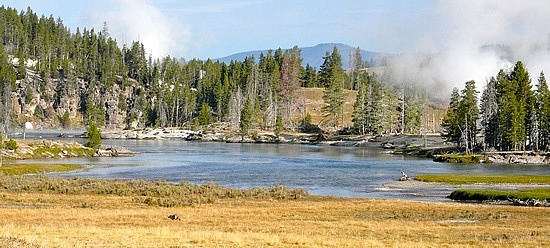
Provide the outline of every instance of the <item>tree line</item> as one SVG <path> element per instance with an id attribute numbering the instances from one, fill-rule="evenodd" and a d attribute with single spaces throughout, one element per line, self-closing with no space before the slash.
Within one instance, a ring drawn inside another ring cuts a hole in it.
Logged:
<path id="1" fill-rule="evenodd" d="M 447 137 L 468 152 L 480 150 L 517 151 L 523 150 L 534 151 L 548 151 L 550 147 L 550 93 L 543 71 L 539 76 L 536 84 L 533 89 L 530 76 L 522 61 L 518 61 L 511 70 L 501 69 L 496 76 L 491 77 L 486 84 L 479 100 L 474 81 L 466 82 L 464 89 L 460 91 L 456 88 L 452 92 L 448 111 L 444 119 L 443 126 Z"/>
<path id="2" fill-rule="evenodd" d="M 101 30 L 77 28 L 75 32 L 64 26 L 60 18 L 39 16 L 29 8 L 24 12 L 2 6 L 0 12 L 0 85 L 2 104 L 1 122 L 6 133 L 7 125 L 12 121 L 9 111 L 11 93 L 16 92 L 30 101 L 34 93 L 44 95 L 48 85 L 56 81 L 54 98 L 45 100 L 54 102 L 54 109 L 76 90 L 80 100 L 78 110 L 81 114 L 83 124 L 109 125 L 110 120 L 106 108 L 106 96 L 112 94 L 113 84 L 131 86 L 131 92 L 119 93 L 117 109 L 124 112 L 126 127 L 130 127 L 132 123 L 139 123 L 137 127 L 179 127 L 189 125 L 207 125 L 219 122 L 227 122 L 233 127 L 246 132 L 250 129 L 274 130 L 291 129 L 296 130 L 312 124 L 310 115 L 306 112 L 305 100 L 297 93 L 300 88 L 319 87 L 324 89 L 323 121 L 314 124 L 329 127 L 342 127 L 343 119 L 344 89 L 358 91 L 354 106 L 352 131 L 356 133 L 373 134 L 396 132 L 420 133 L 425 117 L 426 96 L 411 88 L 406 90 L 389 83 L 365 68 L 367 63 L 362 60 L 360 48 L 355 49 L 350 56 L 350 69 L 342 69 L 342 56 L 336 47 L 325 55 L 323 64 L 318 69 L 308 65 L 303 68 L 300 48 L 296 46 L 290 49 L 271 50 L 257 58 L 249 57 L 241 61 L 232 61 L 228 64 L 217 61 L 192 59 L 188 61 L 167 56 L 163 58 L 154 59 L 146 54 L 144 45 L 138 41 L 119 47 L 116 40 L 109 36 L 108 26 L 105 22 Z M 35 72 L 41 77 L 26 89 L 17 89 L 16 81 L 28 78 L 27 71 Z M 67 111 L 58 117 L 64 123 L 69 123 Z"/>

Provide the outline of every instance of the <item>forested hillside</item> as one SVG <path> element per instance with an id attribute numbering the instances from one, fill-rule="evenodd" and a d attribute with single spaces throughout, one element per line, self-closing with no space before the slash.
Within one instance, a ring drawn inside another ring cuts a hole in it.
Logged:
<path id="1" fill-rule="evenodd" d="M 158 59 L 147 56 L 145 46 L 138 41 L 120 47 L 110 35 L 107 22 L 99 29 L 69 30 L 60 18 L 39 16 L 30 9 L 22 11 L 2 6 L 0 10 L 0 76 L 2 133 L 27 121 L 44 128 L 81 127 L 93 123 L 106 128 L 174 127 L 199 128 L 212 124 L 222 124 L 238 131 L 247 131 L 253 129 L 279 131 L 284 130 L 307 131 L 318 125 L 325 130 L 337 130 L 347 126 L 346 130 L 357 133 L 376 134 L 395 132 L 418 133 L 425 131 L 438 131 L 438 111 L 442 108 L 431 103 L 425 94 L 410 87 L 397 87 L 395 82 L 386 82 L 366 68 L 359 47 L 349 56 L 350 68 L 342 68 L 343 57 L 336 47 L 324 56 L 321 68 L 303 67 L 300 48 L 270 50 L 256 58 L 246 58 L 242 61 L 221 62 L 178 59 L 169 56 Z M 354 95 L 353 110 L 347 110 L 345 95 Z M 322 99 L 321 103 L 312 99 Z"/>

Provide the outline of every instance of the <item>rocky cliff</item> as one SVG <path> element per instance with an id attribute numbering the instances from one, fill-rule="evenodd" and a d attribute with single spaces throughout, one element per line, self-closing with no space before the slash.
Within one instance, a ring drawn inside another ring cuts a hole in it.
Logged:
<path id="1" fill-rule="evenodd" d="M 139 86 L 135 86 L 135 80 L 116 77 L 112 85 L 91 84 L 80 77 L 64 77 L 52 78 L 39 75 L 34 71 L 27 68 L 27 72 L 25 78 L 16 81 L 15 88 L 11 95 L 11 106 L 13 126 L 21 126 L 26 122 L 31 122 L 35 128 L 71 128 L 84 126 L 85 115 L 92 113 L 84 109 L 94 107 L 104 119 L 105 127 L 116 129 L 138 127 L 141 123 L 135 118 L 129 118 L 130 115 L 141 116 L 140 112 L 134 113 L 131 107 L 135 101 L 134 94 Z"/>

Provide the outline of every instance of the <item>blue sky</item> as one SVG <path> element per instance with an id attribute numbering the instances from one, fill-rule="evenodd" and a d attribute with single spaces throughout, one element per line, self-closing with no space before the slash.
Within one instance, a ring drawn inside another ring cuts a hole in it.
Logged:
<path id="1" fill-rule="evenodd" d="M 362 0 L 339 1 L 246 0 L 224 1 L 208 0 L 204 1 L 146 0 L 106 0 L 84 1 L 49 0 L 7 0 L 2 4 L 21 10 L 29 6 L 37 13 L 62 18 L 65 24 L 74 31 L 76 27 L 94 27 L 99 31 L 104 20 L 107 22 L 112 36 L 121 42 L 139 39 L 144 42 L 151 52 L 161 56 L 169 54 L 178 57 L 197 57 L 202 59 L 220 57 L 243 51 L 282 47 L 287 48 L 294 46 L 312 46 L 320 43 L 339 42 L 369 50 L 384 52 L 398 53 L 407 51 L 411 41 L 394 32 L 407 34 L 407 26 L 413 25 L 430 12 L 435 6 L 434 1 L 406 1 Z"/>

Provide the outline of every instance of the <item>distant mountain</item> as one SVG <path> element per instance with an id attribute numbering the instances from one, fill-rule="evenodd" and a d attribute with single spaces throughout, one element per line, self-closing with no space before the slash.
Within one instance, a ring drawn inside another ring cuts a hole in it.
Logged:
<path id="1" fill-rule="evenodd" d="M 343 68 L 349 68 L 349 56 L 352 51 L 354 47 L 345 44 L 339 43 L 324 43 L 311 47 L 300 47 L 301 51 L 301 55 L 303 59 L 302 65 L 305 66 L 308 64 L 318 69 L 323 64 L 323 58 L 326 54 L 326 52 L 332 52 L 334 46 L 336 46 L 342 57 Z M 214 61 L 218 60 L 227 64 L 229 64 L 231 60 L 239 61 L 243 61 L 245 57 L 249 57 L 254 56 L 254 58 L 258 59 L 261 53 L 267 54 L 268 50 L 258 50 L 252 51 L 242 52 L 230 55 L 225 57 L 214 59 Z M 371 51 L 361 50 L 362 57 L 363 61 L 369 61 L 372 59 L 376 59 L 383 54 Z M 277 48 L 273 49 L 273 53 Z"/>

